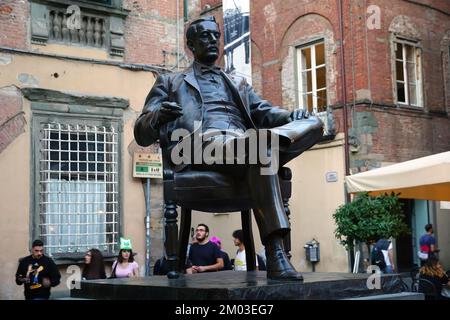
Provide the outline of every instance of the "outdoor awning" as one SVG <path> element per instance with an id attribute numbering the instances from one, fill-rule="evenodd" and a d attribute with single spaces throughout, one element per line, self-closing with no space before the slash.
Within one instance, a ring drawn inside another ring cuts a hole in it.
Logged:
<path id="1" fill-rule="evenodd" d="M 368 192 L 372 195 L 376 195 L 393 192 L 400 193 L 399 198 L 430 200 L 443 201 L 450 201 L 450 151 L 395 164 L 345 177 L 348 193 Z"/>

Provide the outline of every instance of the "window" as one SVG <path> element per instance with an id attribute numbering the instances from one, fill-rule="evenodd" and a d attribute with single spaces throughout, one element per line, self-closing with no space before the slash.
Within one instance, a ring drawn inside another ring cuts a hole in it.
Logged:
<path id="1" fill-rule="evenodd" d="M 298 89 L 298 100 L 301 108 L 307 109 L 308 111 L 316 113 L 326 111 L 327 101 L 326 71 L 325 54 L 325 46 L 324 42 L 320 42 L 304 47 L 297 48 L 297 67 Z"/>
<path id="2" fill-rule="evenodd" d="M 402 104 L 419 107 L 422 107 L 422 94 L 421 56 L 421 50 L 416 44 L 405 41 L 397 40 L 394 42 L 395 56 L 395 75 L 396 97 L 397 103 Z"/>
<path id="3" fill-rule="evenodd" d="M 42 239 L 46 245 L 46 250 L 49 255 L 84 252 L 91 248 L 98 248 L 104 252 L 113 253 L 118 239 L 119 229 L 119 152 L 117 124 L 113 122 L 108 124 L 92 121 L 81 124 L 79 120 L 52 120 L 43 118 L 38 121 L 35 140 L 36 168 L 38 172 L 36 176 L 38 193 L 36 197 L 38 208 L 38 220 L 35 224 Z"/>

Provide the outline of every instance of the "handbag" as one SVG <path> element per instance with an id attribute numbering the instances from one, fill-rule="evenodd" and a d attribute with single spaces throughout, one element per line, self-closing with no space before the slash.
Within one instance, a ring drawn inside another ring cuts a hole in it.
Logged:
<path id="1" fill-rule="evenodd" d="M 117 278 L 116 275 L 116 270 L 118 263 L 117 259 L 115 262 L 115 264 L 111 273 L 110 277 L 107 279 L 112 279 Z"/>
<path id="2" fill-rule="evenodd" d="M 418 255 L 419 259 L 423 260 L 427 260 L 428 258 L 428 253 L 422 252 L 423 251 L 418 251 Z"/>

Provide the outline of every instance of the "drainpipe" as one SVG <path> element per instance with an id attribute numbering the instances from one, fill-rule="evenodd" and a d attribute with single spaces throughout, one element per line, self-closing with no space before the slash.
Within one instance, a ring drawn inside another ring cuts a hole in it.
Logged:
<path id="1" fill-rule="evenodd" d="M 183 3 L 183 8 L 184 18 L 184 22 L 187 22 L 188 20 L 188 0 L 184 0 Z"/>
<path id="2" fill-rule="evenodd" d="M 146 231 L 146 257 L 145 272 L 145 276 L 150 276 L 150 215 L 151 211 L 150 202 L 150 178 L 147 178 L 146 181 L 145 195 L 146 209 L 145 225 Z"/>
<path id="3" fill-rule="evenodd" d="M 349 159 L 348 124 L 347 102 L 346 79 L 345 65 L 344 34 L 344 27 L 343 23 L 344 19 L 343 14 L 343 0 L 338 0 L 338 10 L 339 26 L 341 46 L 340 55 L 340 70 L 342 79 L 341 84 L 341 93 L 343 105 L 344 136 L 345 168 L 345 176 L 349 175 L 349 166 L 350 168 Z M 349 255 L 349 270 L 352 270 L 353 265 L 354 261 L 354 254 L 353 250 L 350 250 Z M 345 203 L 350 202 L 350 197 L 344 185 L 345 199 Z"/>
<path id="4" fill-rule="evenodd" d="M 176 25 L 176 45 L 177 59 L 176 66 L 178 72 L 179 70 L 180 50 L 179 46 L 180 38 L 180 16 L 179 18 L 180 12 L 179 7 L 180 3 L 179 0 L 177 0 L 176 3 L 176 20 L 177 18 Z"/>
<path id="5" fill-rule="evenodd" d="M 340 70 L 342 77 L 341 92 L 343 104 L 344 131 L 345 141 L 345 174 L 349 176 L 349 154 L 348 131 L 348 125 L 347 102 L 346 79 L 345 62 L 344 39 L 343 12 L 343 0 L 339 0 L 339 24 L 341 45 L 340 56 L 341 63 L 340 64 Z M 346 201 L 350 200 L 347 192 Z"/>

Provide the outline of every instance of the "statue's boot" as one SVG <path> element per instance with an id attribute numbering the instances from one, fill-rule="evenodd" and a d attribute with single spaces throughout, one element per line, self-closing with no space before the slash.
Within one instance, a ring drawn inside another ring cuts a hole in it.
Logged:
<path id="1" fill-rule="evenodd" d="M 278 178 L 278 175 L 261 175 L 259 167 L 251 166 L 248 169 L 250 192 L 253 202 L 253 212 L 259 228 L 261 238 L 266 251 L 266 259 L 267 275 L 268 279 L 287 281 L 302 281 L 303 277 L 297 272 L 290 262 L 285 252 L 283 241 L 283 236 L 287 234 L 290 230 L 289 222 L 284 209 Z"/>
<path id="2" fill-rule="evenodd" d="M 284 248 L 282 236 L 278 235 L 272 235 L 267 239 L 265 247 L 266 255 L 267 278 L 269 279 L 283 281 L 303 281 L 302 275 L 296 271 L 286 255 Z"/>

